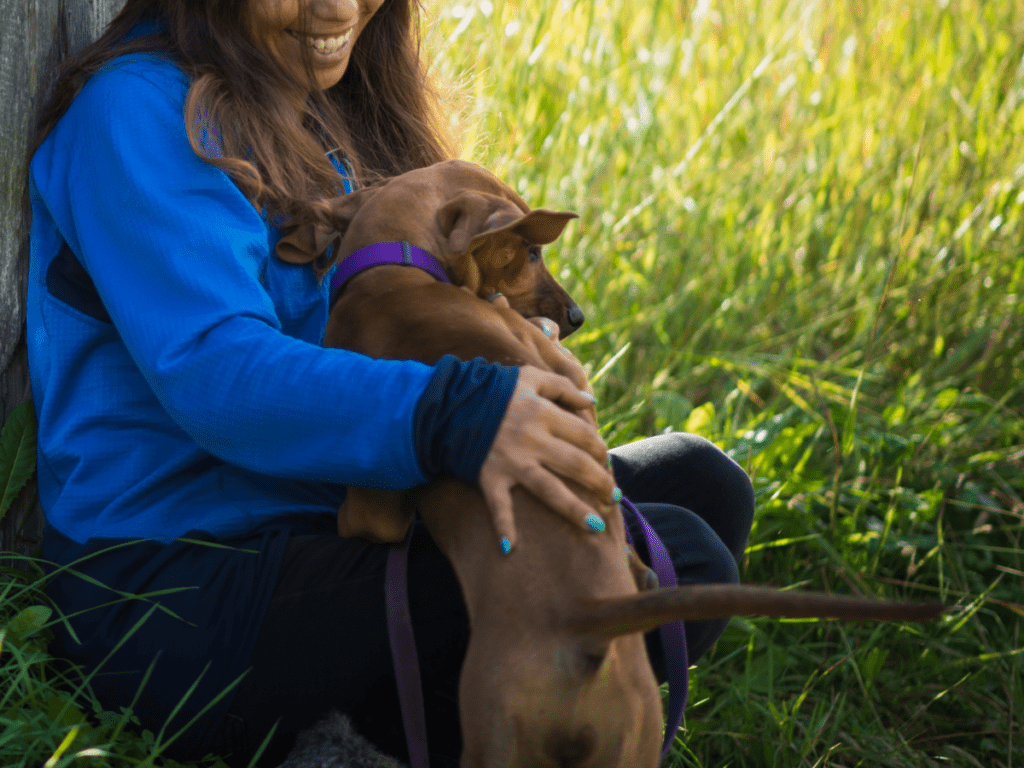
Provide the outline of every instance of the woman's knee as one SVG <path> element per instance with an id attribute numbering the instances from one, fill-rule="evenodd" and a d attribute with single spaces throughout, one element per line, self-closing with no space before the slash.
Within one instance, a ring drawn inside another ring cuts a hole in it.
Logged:
<path id="1" fill-rule="evenodd" d="M 659 502 L 689 509 L 710 525 L 729 549 L 735 561 L 739 561 L 745 548 L 754 514 L 754 496 L 752 484 L 745 471 L 714 443 L 700 436 L 684 433 L 670 433 L 638 441 L 612 450 L 613 464 L 620 487 L 635 502 Z"/>
<path id="2" fill-rule="evenodd" d="M 739 577 L 736 558 L 728 544 L 711 524 L 689 509 L 669 504 L 642 504 L 638 508 L 662 540 L 669 552 L 677 575 L 681 583 L 737 582 Z M 639 553 L 649 562 L 649 555 L 641 528 L 637 522 L 627 515 L 627 525 Z"/>

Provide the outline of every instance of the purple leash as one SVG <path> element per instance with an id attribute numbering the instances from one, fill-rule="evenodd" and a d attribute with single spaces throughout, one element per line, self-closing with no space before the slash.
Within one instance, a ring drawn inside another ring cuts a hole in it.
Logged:
<path id="1" fill-rule="evenodd" d="M 659 629 L 665 657 L 669 688 L 669 699 L 666 716 L 666 725 L 661 760 L 665 759 L 681 724 L 688 696 L 688 654 L 683 621 L 663 624 Z M 656 532 L 631 501 L 623 497 L 622 505 L 631 512 L 639 524 L 645 539 L 651 561 L 651 566 L 657 576 L 661 587 L 678 587 L 678 579 L 668 551 Z M 626 530 L 627 539 L 632 546 L 632 539 L 627 525 Z"/>
<path id="2" fill-rule="evenodd" d="M 408 598 L 408 552 L 413 530 L 411 525 L 404 543 L 391 546 L 387 559 L 385 578 L 386 611 L 391 652 L 410 760 L 411 768 L 428 768 L 429 764 L 424 702 L 417 654 Z"/>
<path id="3" fill-rule="evenodd" d="M 429 768 L 428 748 L 422 685 L 408 598 L 408 552 L 413 530 L 411 526 L 404 542 L 391 547 L 387 557 L 384 588 L 389 639 L 411 768 Z M 374 266 L 385 264 L 399 264 L 417 267 L 426 271 L 442 282 L 451 283 L 439 261 L 427 251 L 404 241 L 373 244 L 355 251 L 338 264 L 331 279 L 329 291 L 329 306 L 333 305 L 347 281 L 357 273 Z"/>

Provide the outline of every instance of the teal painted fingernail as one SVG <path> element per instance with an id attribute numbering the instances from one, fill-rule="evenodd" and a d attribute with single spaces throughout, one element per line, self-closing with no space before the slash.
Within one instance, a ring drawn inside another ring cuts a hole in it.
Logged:
<path id="1" fill-rule="evenodd" d="M 545 336 L 550 337 L 552 333 L 552 331 L 550 327 L 545 323 L 542 327 L 542 332 L 543 332 Z"/>
<path id="2" fill-rule="evenodd" d="M 606 527 L 605 523 L 601 517 L 595 513 L 591 513 L 586 516 L 585 521 L 588 526 L 593 530 L 597 532 L 604 531 Z"/>
<path id="3" fill-rule="evenodd" d="M 612 468 L 612 455 L 609 453 L 607 456 L 606 461 L 606 465 L 608 468 Z"/>
<path id="4" fill-rule="evenodd" d="M 612 499 L 614 503 L 618 503 L 622 501 L 623 496 L 622 492 L 617 486 L 613 491 L 612 495 Z"/>
<path id="5" fill-rule="evenodd" d="M 587 399 L 596 405 L 597 401 L 595 396 L 588 392 L 581 390 L 581 394 Z"/>
<path id="6" fill-rule="evenodd" d="M 501 552 L 506 555 L 510 553 L 511 549 L 511 543 L 509 537 L 502 537 L 500 544 Z"/>

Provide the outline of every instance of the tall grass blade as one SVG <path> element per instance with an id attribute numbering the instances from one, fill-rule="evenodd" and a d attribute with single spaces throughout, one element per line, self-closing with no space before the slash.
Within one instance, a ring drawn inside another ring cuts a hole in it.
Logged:
<path id="1" fill-rule="evenodd" d="M 6 422 L 0 435 L 0 524 L 18 495 L 32 476 L 35 470 L 36 455 L 36 421 L 32 401 L 26 401 L 13 410 Z"/>

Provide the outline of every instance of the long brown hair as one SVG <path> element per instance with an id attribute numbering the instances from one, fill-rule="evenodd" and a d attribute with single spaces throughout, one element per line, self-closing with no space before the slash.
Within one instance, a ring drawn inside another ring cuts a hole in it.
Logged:
<path id="1" fill-rule="evenodd" d="M 322 199 L 335 195 L 339 176 L 324 152 L 337 149 L 347 157 L 358 183 L 365 184 L 454 156 L 456 143 L 441 116 L 440 99 L 420 61 L 419 34 L 420 0 L 385 0 L 356 40 L 345 75 L 338 84 L 325 91 L 303 89 L 293 76 L 255 43 L 244 16 L 249 0 L 129 0 L 98 40 L 65 61 L 31 144 L 33 154 L 92 75 L 113 58 L 135 52 L 158 52 L 169 56 L 192 80 L 185 107 L 186 130 L 197 155 L 227 172 L 250 200 L 275 214 L 320 222 L 325 210 Z M 134 28 L 148 20 L 165 21 L 167 30 L 123 42 Z M 214 156 L 202 145 L 203 129 L 219 125 L 220 156 Z"/>

